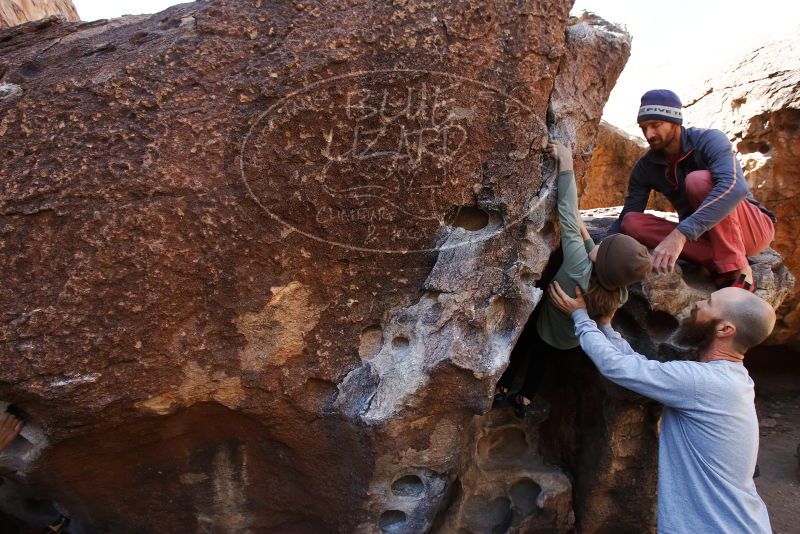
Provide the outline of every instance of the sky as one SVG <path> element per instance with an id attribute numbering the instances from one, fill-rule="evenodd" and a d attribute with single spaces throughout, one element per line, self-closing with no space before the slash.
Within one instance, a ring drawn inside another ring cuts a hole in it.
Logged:
<path id="1" fill-rule="evenodd" d="M 81 20 L 90 21 L 98 19 L 119 17 L 120 16 L 130 14 L 144 14 L 155 13 L 163 10 L 170 6 L 186 2 L 187 0 L 180 1 L 170 0 L 73 0 L 73 3 L 77 10 Z"/>
<path id="2" fill-rule="evenodd" d="M 642 93 L 650 89 L 665 88 L 674 90 L 685 104 L 699 96 L 706 80 L 760 45 L 791 33 L 800 33 L 800 3 L 781 0 L 673 0 L 667 2 L 644 2 L 640 0 L 576 0 L 571 14 L 578 15 L 586 9 L 612 22 L 624 25 L 633 38 L 631 56 L 606 105 L 603 119 L 636 135 L 640 135 L 635 119 Z"/>
<path id="3" fill-rule="evenodd" d="M 684 102 L 690 101 L 700 93 L 705 80 L 759 45 L 787 34 L 800 32 L 800 3 L 781 0 L 673 0 L 667 2 L 645 2 L 641 0 L 576 0 L 571 14 L 578 15 L 586 9 L 610 21 L 623 25 L 633 37 L 631 56 L 604 109 L 604 119 L 638 136 L 635 118 L 641 94 L 651 88 L 668 88 L 676 91 Z M 172 0 L 72 0 L 82 20 L 117 17 L 126 14 L 154 13 L 181 2 Z"/>

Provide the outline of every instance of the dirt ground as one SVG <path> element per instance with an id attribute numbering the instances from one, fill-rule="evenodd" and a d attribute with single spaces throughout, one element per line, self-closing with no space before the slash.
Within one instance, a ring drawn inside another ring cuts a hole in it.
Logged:
<path id="1" fill-rule="evenodd" d="M 785 353 L 775 354 L 763 353 L 748 364 L 751 375 L 756 385 L 756 405 L 761 427 L 759 457 L 760 476 L 755 479 L 759 493 L 767 505 L 774 534 L 795 534 L 800 532 L 800 470 L 798 466 L 797 448 L 800 443 L 800 354 Z"/>

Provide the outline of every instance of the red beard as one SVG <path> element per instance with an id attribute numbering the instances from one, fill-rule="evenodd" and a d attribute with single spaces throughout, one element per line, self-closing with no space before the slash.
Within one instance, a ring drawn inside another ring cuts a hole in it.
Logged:
<path id="1" fill-rule="evenodd" d="M 700 323 L 696 320 L 696 316 L 693 313 L 691 316 L 683 320 L 678 330 L 676 331 L 674 339 L 680 345 L 686 348 L 692 349 L 698 356 L 706 352 L 713 342 L 716 336 L 716 330 L 721 320 L 711 320 L 704 323 Z"/>

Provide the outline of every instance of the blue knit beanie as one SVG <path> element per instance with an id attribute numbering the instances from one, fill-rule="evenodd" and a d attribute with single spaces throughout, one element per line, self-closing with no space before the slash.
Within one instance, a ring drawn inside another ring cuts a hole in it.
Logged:
<path id="1" fill-rule="evenodd" d="M 655 120 L 666 121 L 678 124 L 682 124 L 682 104 L 677 94 L 669 90 L 663 89 L 656 89 L 645 92 L 641 99 L 641 103 L 638 114 L 637 122 L 648 120 Z"/>

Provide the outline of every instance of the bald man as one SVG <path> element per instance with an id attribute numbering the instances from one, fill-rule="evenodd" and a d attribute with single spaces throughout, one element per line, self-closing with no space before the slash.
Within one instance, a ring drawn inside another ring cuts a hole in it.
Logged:
<path id="1" fill-rule="evenodd" d="M 573 300 L 555 282 L 549 289 L 552 301 L 558 308 L 572 316 L 581 347 L 605 377 L 614 382 L 664 405 L 659 445 L 658 530 L 659 534 L 736 533 L 771 533 L 771 527 L 766 506 L 757 493 L 753 478 L 758 450 L 759 429 L 754 402 L 754 384 L 743 364 L 744 354 L 769 336 L 775 324 L 775 312 L 768 303 L 745 289 L 725 288 L 696 303 L 689 318 L 682 323 L 677 336 L 697 349 L 698 361 L 673 361 L 664 363 L 647 359 L 634 351 L 610 325 L 611 317 L 600 318 L 600 325 L 589 319 L 581 293 Z"/>

